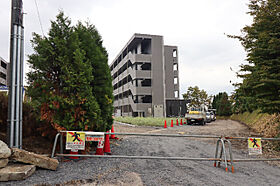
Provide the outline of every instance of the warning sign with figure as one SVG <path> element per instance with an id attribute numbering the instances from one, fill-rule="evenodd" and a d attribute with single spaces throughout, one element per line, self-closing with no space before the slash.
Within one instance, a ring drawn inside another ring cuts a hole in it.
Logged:
<path id="1" fill-rule="evenodd" d="M 257 155 L 262 154 L 261 138 L 248 138 L 248 145 L 249 155 Z"/>
<path id="2" fill-rule="evenodd" d="M 85 148 L 85 133 L 83 132 L 69 131 L 67 132 L 66 141 L 66 149 L 68 150 L 73 149 L 80 150 L 84 150 Z"/>

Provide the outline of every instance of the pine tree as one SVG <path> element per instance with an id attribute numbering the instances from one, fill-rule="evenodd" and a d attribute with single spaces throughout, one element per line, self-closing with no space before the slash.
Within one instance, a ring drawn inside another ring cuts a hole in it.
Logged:
<path id="1" fill-rule="evenodd" d="M 82 43 L 82 49 L 86 52 L 86 56 L 90 61 L 91 65 L 93 69 L 92 74 L 95 77 L 91 84 L 93 88 L 93 93 L 100 107 L 101 111 L 101 116 L 103 120 L 104 124 L 102 130 L 109 130 L 113 122 L 112 116 L 113 112 L 113 105 L 112 107 L 113 99 L 113 92 L 111 72 L 108 65 L 108 55 L 106 49 L 102 45 L 102 39 L 95 27 L 89 23 L 85 26 L 80 23 L 79 22 L 75 30 L 77 32 Z"/>
<path id="2" fill-rule="evenodd" d="M 110 109 L 106 110 L 100 102 L 99 93 L 97 95 L 96 86 L 105 87 L 106 90 L 111 88 L 111 79 L 102 77 L 97 78 L 98 74 L 95 73 L 95 68 L 94 64 L 104 64 L 99 70 L 103 67 L 106 72 L 107 56 L 106 50 L 102 46 L 101 38 L 97 31 L 93 34 L 89 34 L 92 30 L 93 26 L 84 26 L 80 23 L 76 26 L 71 26 L 71 22 L 69 18 L 65 17 L 63 12 L 59 12 L 56 21 L 52 21 L 50 30 L 47 37 L 42 37 L 35 33 L 32 42 L 35 53 L 29 56 L 29 62 L 32 70 L 28 75 L 28 83 L 29 81 L 28 93 L 32 100 L 32 104 L 40 114 L 40 119 L 46 121 L 56 127 L 61 126 L 69 130 L 85 130 L 104 131 L 112 125 L 109 120 L 104 117 L 104 113 L 111 115 Z M 112 98 L 112 92 L 108 91 L 107 95 L 108 99 Z M 112 102 L 110 99 L 106 104 L 112 107 Z M 99 42 L 97 46 L 96 42 Z"/>
<path id="3" fill-rule="evenodd" d="M 238 94 L 243 95 L 244 100 L 250 101 L 247 110 L 252 110 L 256 108 L 256 106 L 262 110 L 262 112 L 271 113 L 280 113 L 280 13 L 280 0 L 251 0 L 249 6 L 250 11 L 249 13 L 253 18 L 253 24 L 249 26 L 244 27 L 242 31 L 244 35 L 242 36 L 229 36 L 240 40 L 247 53 L 247 60 L 249 64 L 241 66 L 241 72 L 238 77 L 243 78 L 243 82 L 238 88 Z"/>
<path id="4" fill-rule="evenodd" d="M 213 102 L 212 104 L 214 109 L 215 107 L 217 115 L 222 116 L 228 116 L 232 114 L 231 102 L 230 101 L 228 96 L 226 92 L 220 92 L 220 93 L 214 96 Z"/>

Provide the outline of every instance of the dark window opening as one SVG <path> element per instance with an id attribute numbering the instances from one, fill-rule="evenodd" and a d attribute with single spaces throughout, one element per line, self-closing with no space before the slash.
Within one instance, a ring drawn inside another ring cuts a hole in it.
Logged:
<path id="1" fill-rule="evenodd" d="M 142 103 L 152 103 L 152 96 L 151 95 L 147 95 L 143 97 L 142 98 Z"/>
<path id="2" fill-rule="evenodd" d="M 141 65 L 141 70 L 151 70 L 151 63 L 143 63 L 145 64 Z"/>
<path id="3" fill-rule="evenodd" d="M 151 79 L 145 79 L 141 81 L 141 86 L 144 87 L 151 87 Z"/>
<path id="4" fill-rule="evenodd" d="M 141 54 L 151 54 L 151 39 L 144 39 L 141 44 Z"/>
<path id="5" fill-rule="evenodd" d="M 5 74 L 1 72 L 0 73 L 0 77 L 4 79 L 6 79 L 6 74 Z"/>
<path id="6" fill-rule="evenodd" d="M 5 69 L 7 69 L 7 64 L 5 62 L 1 61 L 1 66 Z"/>

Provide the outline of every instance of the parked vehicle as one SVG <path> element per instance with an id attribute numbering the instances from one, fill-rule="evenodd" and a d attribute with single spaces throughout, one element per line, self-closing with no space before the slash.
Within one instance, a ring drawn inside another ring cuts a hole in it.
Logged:
<path id="1" fill-rule="evenodd" d="M 216 119 L 216 117 L 213 111 L 210 112 L 211 120 L 211 121 L 215 121 Z"/>
<path id="2" fill-rule="evenodd" d="M 210 112 L 206 112 L 206 122 L 208 123 L 212 122 L 212 120 Z"/>
<path id="3" fill-rule="evenodd" d="M 192 107 L 188 112 L 189 113 L 186 113 L 185 117 L 188 125 L 194 124 L 198 124 L 205 125 L 206 123 L 206 108 L 204 106 L 200 106 L 202 107 L 196 108 Z"/>

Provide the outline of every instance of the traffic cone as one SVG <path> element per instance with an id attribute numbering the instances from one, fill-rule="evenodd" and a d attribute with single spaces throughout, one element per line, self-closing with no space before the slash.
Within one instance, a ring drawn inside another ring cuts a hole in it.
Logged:
<path id="1" fill-rule="evenodd" d="M 171 120 L 171 127 L 173 127 L 173 120 Z"/>
<path id="2" fill-rule="evenodd" d="M 167 124 L 165 119 L 164 129 L 165 128 L 167 128 Z"/>
<path id="3" fill-rule="evenodd" d="M 181 118 L 180 125 L 183 125 L 182 119 Z"/>
<path id="4" fill-rule="evenodd" d="M 70 152 L 70 154 L 75 155 L 79 154 L 78 153 L 78 150 L 74 149 L 71 149 Z M 79 159 L 79 157 L 75 156 L 71 156 L 68 158 L 75 160 Z"/>
<path id="5" fill-rule="evenodd" d="M 111 154 L 110 145 L 109 134 L 107 134 L 105 135 L 105 139 L 104 150 L 103 148 L 104 152 L 104 153 Z"/>
<path id="6" fill-rule="evenodd" d="M 98 143 L 95 155 L 104 155 L 103 149 L 104 145 L 104 140 L 100 140 L 99 142 L 98 140 Z"/>
<path id="7" fill-rule="evenodd" d="M 114 135 L 116 134 L 111 134 L 110 139 L 119 139 Z M 112 124 L 111 133 L 114 133 L 114 128 Z"/>
<path id="8" fill-rule="evenodd" d="M 178 119 L 176 119 L 176 125 L 179 126 Z"/>

